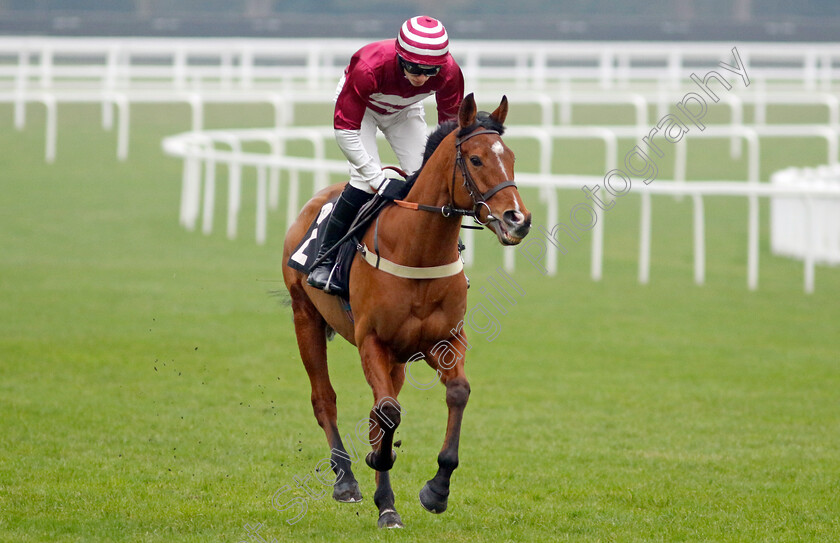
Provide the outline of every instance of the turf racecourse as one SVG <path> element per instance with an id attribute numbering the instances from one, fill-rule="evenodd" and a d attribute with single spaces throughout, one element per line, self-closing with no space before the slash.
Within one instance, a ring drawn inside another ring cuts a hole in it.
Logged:
<path id="1" fill-rule="evenodd" d="M 835 541 L 840 539 L 840 269 L 817 268 L 815 295 L 802 294 L 802 265 L 768 253 L 767 206 L 763 205 L 760 290 L 746 290 L 746 202 L 728 199 L 707 200 L 707 285 L 698 288 L 692 281 L 690 200 L 654 199 L 651 284 L 636 284 L 638 201 L 631 193 L 608 215 L 604 280 L 588 279 L 588 237 L 562 257 L 558 276 L 546 279 L 521 258 L 512 276 L 523 291 L 498 319 L 499 335 L 491 342 L 473 332 L 467 367 L 472 387 L 448 512 L 437 517 L 421 510 L 416 493 L 434 473 L 445 426 L 443 388 L 404 388 L 401 445 L 392 478 L 405 531 L 377 531 L 372 472 L 362 464 L 356 470 L 365 499 L 361 504 L 337 504 L 328 497 L 309 497 L 307 514 L 293 526 L 270 503 L 275 491 L 290 484 L 289 496 L 307 497 L 294 481 L 307 478 L 315 492 L 314 468 L 327 454 L 325 439 L 311 412 L 308 380 L 297 355 L 290 311 L 272 291 L 280 290 L 280 253 L 285 217 L 272 213 L 267 246 L 253 244 L 252 186 L 246 188 L 238 241 L 226 240 L 218 216 L 213 236 L 184 231 L 177 222 L 181 164 L 159 151 L 163 136 L 189 129 L 187 107 L 133 107 L 130 159 L 116 162 L 114 134 L 100 130 L 97 107 L 61 106 L 57 162 L 43 163 L 43 113 L 32 105 L 24 132 L 13 131 L 11 106 L 0 107 L 0 500 L 0 541 L 251 541 L 245 527 L 260 524 L 265 541 L 723 541 Z M 351 435 L 372 401 L 353 348 L 336 340 L 329 346 L 342 433 Z M 711 144 L 692 147 L 688 176 L 740 176 L 746 167 Z M 477 234 L 470 303 L 477 304 L 501 260 L 497 242 L 486 232 Z M 825 151 L 789 141 L 764 155 L 763 175 L 789 164 L 818 164 Z M 268 109 L 220 107 L 209 110 L 209 127 L 265 126 L 271 117 Z M 554 158 L 559 171 L 599 174 L 598 148 L 568 144 Z M 527 145 L 508 139 L 523 172 L 534 159 Z M 523 191 L 537 223 L 545 210 L 534 191 Z M 513 103 L 508 124 L 534 121 Z M 566 193 L 560 210 L 581 199 Z"/>

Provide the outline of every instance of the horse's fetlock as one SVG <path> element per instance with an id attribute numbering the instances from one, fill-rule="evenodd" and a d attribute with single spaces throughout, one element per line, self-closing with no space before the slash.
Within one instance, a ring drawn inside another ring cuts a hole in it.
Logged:
<path id="1" fill-rule="evenodd" d="M 459 461 L 457 452 L 451 451 L 442 451 L 438 456 L 438 463 L 439 467 L 443 469 L 448 471 L 452 471 L 456 469 L 459 465 Z"/>
<path id="2" fill-rule="evenodd" d="M 374 503 L 380 510 L 385 507 L 393 507 L 395 502 L 395 498 L 391 487 L 378 486 L 374 494 Z"/>

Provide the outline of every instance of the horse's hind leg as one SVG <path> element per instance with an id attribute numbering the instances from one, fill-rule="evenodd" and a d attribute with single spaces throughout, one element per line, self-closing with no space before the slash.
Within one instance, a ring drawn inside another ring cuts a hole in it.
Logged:
<path id="1" fill-rule="evenodd" d="M 336 395 L 330 381 L 327 364 L 326 331 L 326 322 L 305 294 L 300 286 L 296 285 L 290 289 L 296 336 L 301 357 L 310 380 L 312 390 L 311 401 L 316 419 L 325 432 L 331 451 L 331 465 L 336 475 L 336 481 L 334 485 L 333 498 L 340 502 L 357 502 L 363 499 L 351 467 L 351 456 L 346 452 L 337 427 L 337 418 Z"/>

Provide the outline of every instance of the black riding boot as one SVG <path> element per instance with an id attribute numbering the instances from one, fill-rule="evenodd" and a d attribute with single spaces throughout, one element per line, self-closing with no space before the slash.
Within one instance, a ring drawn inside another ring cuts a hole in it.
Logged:
<path id="1" fill-rule="evenodd" d="M 323 241 L 316 258 L 320 258 L 329 250 L 347 233 L 349 227 L 359 210 L 373 195 L 348 184 L 344 189 L 331 212 L 326 228 Z M 338 251 L 333 251 L 316 267 L 310 271 L 307 281 L 309 285 L 330 292 L 338 289 L 334 284 L 327 285 Z"/>

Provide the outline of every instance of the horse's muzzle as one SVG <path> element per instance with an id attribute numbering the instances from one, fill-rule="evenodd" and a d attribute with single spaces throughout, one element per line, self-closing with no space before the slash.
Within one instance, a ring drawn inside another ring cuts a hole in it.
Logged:
<path id="1" fill-rule="evenodd" d="M 509 209 L 503 213 L 502 218 L 492 223 L 491 225 L 495 231 L 501 243 L 505 245 L 517 245 L 529 233 L 531 225 L 531 213 L 525 214 L 518 210 Z"/>

